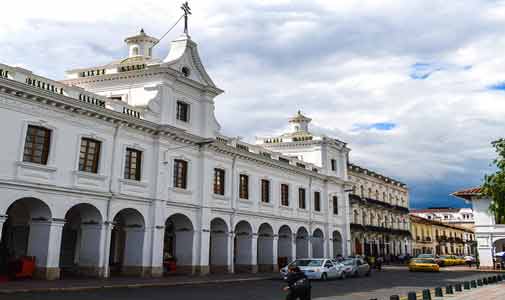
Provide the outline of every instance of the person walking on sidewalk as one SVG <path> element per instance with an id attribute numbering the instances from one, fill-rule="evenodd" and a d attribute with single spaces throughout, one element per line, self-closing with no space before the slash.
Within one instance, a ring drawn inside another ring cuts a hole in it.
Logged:
<path id="1" fill-rule="evenodd" d="M 377 271 L 381 271 L 382 270 L 383 258 L 384 257 L 380 256 L 376 259 L 376 267 Z"/>
<path id="2" fill-rule="evenodd" d="M 284 287 L 284 291 L 287 291 L 286 300 L 311 300 L 311 288 L 309 279 L 305 275 L 300 269 L 299 267 L 293 266 L 288 267 L 288 272 L 286 280 L 288 286 Z"/>

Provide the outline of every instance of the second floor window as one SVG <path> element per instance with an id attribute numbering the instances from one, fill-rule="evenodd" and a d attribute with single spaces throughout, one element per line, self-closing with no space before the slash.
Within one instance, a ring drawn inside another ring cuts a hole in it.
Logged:
<path id="1" fill-rule="evenodd" d="M 225 193 L 225 170 L 216 168 L 214 170 L 214 194 L 220 195 L 224 195 Z"/>
<path id="2" fill-rule="evenodd" d="M 301 209 L 305 209 L 306 207 L 306 201 L 305 197 L 306 193 L 304 188 L 299 188 L 299 208 Z"/>
<path id="3" fill-rule="evenodd" d="M 184 122 L 188 122 L 189 120 L 189 104 L 181 101 L 177 101 L 177 120 L 183 121 Z"/>
<path id="4" fill-rule="evenodd" d="M 98 169 L 99 161 L 101 146 L 101 142 L 93 139 L 87 138 L 82 138 L 81 143 L 79 161 L 79 171 L 94 173 L 98 173 Z"/>
<path id="5" fill-rule="evenodd" d="M 270 181 L 265 179 L 262 179 L 261 182 L 261 201 L 265 203 L 269 203 L 270 201 Z"/>
<path id="6" fill-rule="evenodd" d="M 338 198 L 337 196 L 333 196 L 332 199 L 333 209 L 333 213 L 334 215 L 338 215 Z M 364 225 L 366 224 L 361 224 Z"/>
<path id="7" fill-rule="evenodd" d="M 321 211 L 321 201 L 320 192 L 314 192 L 314 210 L 317 211 Z"/>
<path id="8" fill-rule="evenodd" d="M 239 180 L 239 195 L 241 199 L 249 199 L 249 186 L 248 182 L 249 176 L 245 175 L 246 174 L 241 174 Z"/>
<path id="9" fill-rule="evenodd" d="M 286 184 L 281 184 L 281 205 L 285 206 L 289 206 L 289 186 Z"/>
<path id="10" fill-rule="evenodd" d="M 332 171 L 336 171 L 337 169 L 337 161 L 335 159 L 331 159 L 331 169 Z"/>
<path id="11" fill-rule="evenodd" d="M 127 179 L 140 181 L 141 179 L 141 168 L 142 152 L 138 150 L 130 148 L 127 148 L 126 151 L 125 163 L 124 174 L 124 178 Z"/>
<path id="12" fill-rule="evenodd" d="M 43 127 L 37 126 L 29 125 L 27 131 L 25 142 L 23 157 L 23 161 L 26 162 L 41 164 L 46 165 L 48 160 L 49 153 L 50 147 L 51 134 L 51 130 Z"/>
<path id="13" fill-rule="evenodd" d="M 175 159 L 174 162 L 173 186 L 176 188 L 185 189 L 187 188 L 187 173 L 188 165 L 187 161 L 179 159 Z"/>

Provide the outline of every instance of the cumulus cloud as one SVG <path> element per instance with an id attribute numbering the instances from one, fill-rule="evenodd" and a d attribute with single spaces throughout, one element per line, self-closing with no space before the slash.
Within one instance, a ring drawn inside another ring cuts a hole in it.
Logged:
<path id="1" fill-rule="evenodd" d="M 319 1 L 299 0 L 211 1 L 193 0 L 190 33 L 198 44 L 204 62 L 214 81 L 227 92 L 216 99 L 216 112 L 225 134 L 244 136 L 253 142 L 254 136 L 278 133 L 286 129 L 286 119 L 300 109 L 312 118 L 314 131 L 330 135 L 347 142 L 352 149 L 351 160 L 406 182 L 411 188 L 412 204 L 416 206 L 456 204 L 446 196 L 455 189 L 479 184 L 484 174 L 490 171 L 489 163 L 494 156 L 489 141 L 503 136 L 505 124 L 505 59 L 501 54 L 505 47 L 505 3 L 501 1 L 458 1 L 448 5 L 446 1 L 425 0 L 413 1 Z M 65 69 L 106 63 L 127 54 L 122 40 L 142 28 L 158 37 L 180 16 L 179 1 L 122 1 L 120 5 L 112 1 L 89 0 L 85 2 L 31 0 L 5 3 L 3 9 L 13 12 L 0 18 L 0 56 L 3 63 L 19 65 L 53 78 L 61 78 Z M 168 39 L 175 37 L 175 32 L 159 45 L 154 53 L 163 58 L 168 50 Z"/>

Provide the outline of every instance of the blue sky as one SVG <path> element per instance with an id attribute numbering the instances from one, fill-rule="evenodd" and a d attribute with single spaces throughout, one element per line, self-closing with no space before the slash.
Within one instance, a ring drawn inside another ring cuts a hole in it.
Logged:
<path id="1" fill-rule="evenodd" d="M 190 33 L 198 45 L 204 64 L 214 81 L 227 92 L 216 99 L 216 114 L 225 134 L 244 137 L 247 141 L 254 141 L 254 137 L 280 133 L 287 129 L 287 119 L 300 109 L 313 119 L 312 130 L 346 141 L 352 150 L 351 161 L 408 183 L 411 193 L 411 202 L 413 207 L 465 205 L 460 201 L 448 196 L 453 190 L 479 185 L 494 155 L 490 142 L 505 135 L 505 1 L 458 1 L 448 5 L 446 1 L 418 0 L 407 1 L 373 0 L 352 1 L 290 0 L 221 1 L 193 0 Z M 141 2 L 125 0 L 119 5 L 113 1 L 90 0 L 83 2 L 50 0 L 46 1 L 7 1 L 1 8 L 11 12 L 0 17 L 0 62 L 24 67 L 42 75 L 57 79 L 63 78 L 65 70 L 85 66 L 100 65 L 126 56 L 124 37 L 137 33 L 141 27 L 154 36 L 161 36 L 180 15 L 180 1 L 145 0 Z M 179 26 L 160 43 L 154 53 L 161 58 L 167 55 L 169 42 L 183 29 Z"/>

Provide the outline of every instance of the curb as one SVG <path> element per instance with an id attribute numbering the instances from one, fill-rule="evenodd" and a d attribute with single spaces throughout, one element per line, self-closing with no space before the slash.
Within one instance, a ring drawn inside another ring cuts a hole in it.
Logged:
<path id="1" fill-rule="evenodd" d="M 221 283 L 236 283 L 254 281 L 259 281 L 273 279 L 270 275 L 269 277 L 240 278 L 232 279 L 213 280 L 197 281 L 166 282 L 143 283 L 123 284 L 107 284 L 87 286 L 69 287 L 34 288 L 5 289 L 0 289 L 0 294 L 34 293 L 37 292 L 62 292 L 83 291 L 103 289 L 128 288 L 160 287 L 186 286 L 191 285 L 216 284 Z"/>

